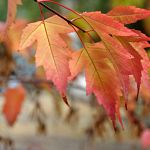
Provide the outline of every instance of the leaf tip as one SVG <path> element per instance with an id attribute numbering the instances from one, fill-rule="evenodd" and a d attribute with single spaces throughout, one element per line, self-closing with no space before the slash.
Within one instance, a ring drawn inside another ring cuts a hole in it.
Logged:
<path id="1" fill-rule="evenodd" d="M 128 110 L 128 106 L 126 101 L 125 104 L 125 109 Z"/>
<path id="2" fill-rule="evenodd" d="M 65 104 L 70 108 L 71 108 L 70 103 L 69 105 L 68 100 L 65 94 L 62 94 L 62 98 Z"/>

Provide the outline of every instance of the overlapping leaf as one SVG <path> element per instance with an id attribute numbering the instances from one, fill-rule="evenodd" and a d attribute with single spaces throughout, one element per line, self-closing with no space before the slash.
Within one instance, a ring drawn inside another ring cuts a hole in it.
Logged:
<path id="1" fill-rule="evenodd" d="M 147 66 L 146 68 L 143 62 L 144 57 L 143 52 L 145 47 L 141 47 L 135 43 L 140 43 L 148 41 L 150 38 L 137 31 L 129 29 L 123 25 L 125 24 L 132 23 L 136 21 L 144 18 L 150 15 L 148 10 L 139 9 L 134 7 L 121 7 L 113 10 L 106 15 L 99 12 L 92 12 L 79 14 L 75 13 L 76 17 L 71 20 L 70 24 L 75 26 L 90 38 L 93 43 L 89 43 L 85 42 L 87 40 L 83 40 L 79 33 L 78 34 L 79 37 L 83 46 L 82 50 L 72 53 L 70 62 L 71 80 L 75 77 L 83 70 L 85 70 L 86 80 L 86 87 L 88 95 L 93 92 L 96 96 L 100 104 L 102 104 L 113 121 L 114 125 L 115 123 L 116 114 L 121 124 L 122 122 L 120 116 L 119 110 L 120 104 L 120 98 L 128 99 L 129 79 L 129 75 L 133 75 L 137 83 L 138 91 L 141 83 L 141 78 L 145 69 L 145 73 L 148 68 Z M 71 31 L 70 26 L 61 19 L 55 16 L 48 19 L 43 22 L 38 22 L 30 24 L 24 30 L 21 42 L 21 49 L 32 45 L 36 40 L 37 42 L 36 62 L 37 66 L 43 66 L 46 72 L 47 78 L 53 81 L 56 86 L 61 93 L 65 93 L 67 83 L 67 79 L 70 74 L 68 66 L 69 56 L 70 53 L 68 49 L 67 45 L 61 37 L 59 33 L 67 33 Z M 101 40 L 97 43 L 94 43 L 95 42 L 92 36 L 93 32 Z M 47 2 L 52 0 L 38 0 L 38 2 Z M 78 24 L 78 20 L 84 23 L 82 24 Z"/>
<path id="2" fill-rule="evenodd" d="M 119 40 L 122 44 L 130 53 L 131 55 L 132 53 L 133 58 L 129 60 L 131 61 L 128 62 L 128 64 L 130 67 L 130 75 L 133 75 L 136 81 L 137 85 L 137 90 L 139 93 L 139 90 L 141 82 L 142 71 L 143 69 L 141 62 L 142 57 L 138 53 L 130 44 L 130 43 L 127 42 L 126 38 L 120 37 L 118 37 Z"/>
<path id="3" fill-rule="evenodd" d="M 82 16 L 90 25 L 93 29 L 97 32 L 107 33 L 112 35 L 127 36 L 136 36 L 136 34 L 129 29 L 124 26 L 124 25 L 113 19 L 111 17 L 101 13 L 100 11 L 95 11 L 97 12 L 91 12 L 83 13 Z"/>
<path id="4" fill-rule="evenodd" d="M 6 22 L 2 25 L 0 27 L 0 42 L 4 41 L 5 39 L 6 41 L 7 36 L 7 32 L 8 32 L 10 27 L 13 23 L 15 19 L 17 10 L 17 5 L 23 4 L 21 2 L 21 0 L 8 0 L 7 16 Z"/>
<path id="5" fill-rule="evenodd" d="M 144 48 L 146 48 L 150 47 L 150 44 L 148 42 L 144 41 L 145 42 L 134 42 L 130 44 L 134 47 L 134 48 L 140 55 L 142 58 L 141 62 L 142 64 L 143 69 L 142 72 L 142 82 L 146 88 L 150 89 L 150 78 L 149 74 L 150 68 L 150 59 L 149 59 L 147 54 Z"/>
<path id="6" fill-rule="evenodd" d="M 116 7 L 106 14 L 112 17 L 114 19 L 124 24 L 130 24 L 142 19 L 146 18 L 146 17 L 150 16 L 150 11 L 148 10 L 137 8 L 134 6 L 120 6 Z"/>
<path id="7" fill-rule="evenodd" d="M 21 0 L 8 0 L 8 6 L 7 10 L 8 8 L 7 14 L 7 18 L 6 25 L 9 26 L 14 22 L 17 10 L 17 5 L 21 5 L 21 3 L 22 5 Z"/>
<path id="8" fill-rule="evenodd" d="M 111 28 L 116 26 L 116 30 L 120 29 L 120 27 L 123 28 L 116 22 L 115 22 L 108 17 L 104 16 L 106 15 L 101 15 L 101 13 L 96 12 L 96 15 L 93 14 L 95 13 L 84 13 L 83 16 L 88 16 L 89 18 L 85 17 L 87 18 L 84 17 L 92 27 L 98 34 L 102 40 L 106 48 L 109 52 L 111 55 L 112 62 L 118 73 L 118 75 L 120 78 L 120 80 L 123 79 L 122 85 L 124 88 L 124 91 L 126 91 L 127 87 L 126 85 L 124 86 L 123 83 L 126 83 L 127 76 L 125 75 L 133 75 L 135 78 L 138 85 L 138 90 L 141 82 L 141 73 L 143 68 L 142 67 L 141 61 L 142 57 L 138 53 L 132 46 L 130 46 L 129 42 L 132 42 L 138 40 L 139 42 L 148 40 L 150 39 L 143 34 L 139 32 L 134 30 L 130 30 L 126 31 L 126 35 L 121 35 L 123 34 L 118 32 L 119 35 L 120 33 L 120 39 L 122 39 L 122 41 L 120 41 L 121 44 L 120 46 L 116 39 L 114 40 L 115 39 L 112 40 L 107 34 L 103 35 L 103 32 L 105 32 L 112 35 L 117 36 L 113 29 Z M 124 70 L 124 75 L 122 74 L 120 74 L 121 68 L 117 63 L 117 61 L 121 58 L 120 55 L 117 59 L 115 56 L 112 52 L 112 50 L 117 52 L 120 51 L 124 53 L 123 55 L 128 54 L 128 53 L 132 55 L 134 57 L 129 60 L 130 59 L 126 59 L 126 62 L 122 59 L 119 64 L 122 64 L 122 66 L 125 66 L 125 64 L 130 64 L 130 67 L 125 67 Z M 145 14 L 146 15 L 142 17 L 150 16 L 149 11 L 145 10 Z M 101 27 L 101 23 L 103 27 L 103 23 L 104 25 L 105 23 L 106 27 L 103 31 L 100 27 Z M 130 33 L 134 31 L 135 35 L 133 34 L 129 36 L 128 33 Z M 138 11 L 141 13 L 144 11 L 144 9 Z M 109 22 L 114 22 L 109 26 L 108 24 Z M 123 48 L 124 46 L 124 52 L 123 49 L 121 47 L 122 44 Z M 101 21 L 103 17 L 104 18 L 103 21 Z M 138 19 L 142 19 L 142 18 L 139 17 Z M 135 11 L 135 15 L 136 13 L 137 11 Z M 106 32 L 106 28 L 108 29 Z M 118 71 L 119 69 L 119 73 Z"/>
<path id="9" fill-rule="evenodd" d="M 65 93 L 65 91 L 67 83 L 67 79 L 70 74 L 69 68 L 68 65 L 68 61 L 70 52 L 66 44 L 60 34 L 71 32 L 72 30 L 68 24 L 63 20 L 57 16 L 53 16 L 53 17 L 47 19 L 43 22 L 41 21 L 34 23 L 29 24 L 24 30 L 23 33 L 21 40 L 20 49 L 23 49 L 30 46 L 35 42 L 37 42 L 37 48 L 35 57 L 37 66 L 43 66 L 45 70 L 47 78 L 48 79 L 53 81 L 53 82 L 61 93 Z"/>
<path id="10" fill-rule="evenodd" d="M 132 45 L 130 45 L 130 42 L 138 41 L 138 42 L 142 41 L 146 41 L 150 39 L 138 31 L 128 29 L 122 24 L 110 17 L 100 13 L 101 12 L 90 12 L 88 13 L 84 13 L 77 17 L 79 18 L 74 20 L 82 20 L 88 24 L 89 25 L 87 29 L 86 28 L 84 29 L 88 35 L 93 31 L 97 33 L 100 38 L 102 42 L 103 47 L 105 51 L 106 57 L 110 62 L 110 63 L 113 67 L 117 77 L 118 75 L 118 82 L 116 82 L 116 85 L 119 85 L 125 99 L 128 99 L 129 77 L 129 75 L 133 75 L 137 83 L 138 92 L 141 83 L 141 79 L 143 67 L 141 63 L 141 61 L 142 57 Z M 105 106 L 105 102 L 103 101 L 108 101 L 107 100 L 111 102 L 109 98 L 101 93 L 100 89 L 103 91 L 100 87 L 97 91 L 98 92 L 99 90 L 99 95 L 95 93 L 95 88 L 94 85 L 91 91 L 93 91 L 99 100 L 100 98 L 103 102 L 103 106 L 105 107 L 108 112 L 110 106 L 111 109 L 113 107 L 115 111 L 111 114 L 119 112 L 115 109 L 118 108 L 120 103 L 119 102 L 115 96 L 112 98 L 116 99 L 115 103 L 117 106 L 112 105 L 108 105 L 108 107 Z M 95 81 L 97 84 L 97 80 L 93 80 L 93 82 L 87 80 L 87 84 L 88 86 Z M 92 58 L 92 61 L 95 61 L 96 58 L 90 56 L 90 53 L 88 56 Z M 71 70 L 73 70 L 74 66 L 72 64 L 71 66 Z M 109 87 L 105 88 L 109 91 L 111 91 Z M 114 81 L 115 81 L 115 77 L 111 77 Z M 79 65 L 79 71 L 82 65 Z M 99 48 L 100 52 L 101 52 L 99 45 L 97 48 Z M 75 75 L 77 71 L 73 71 Z M 105 77 L 109 80 L 110 77 Z M 77 60 L 79 61 L 80 57 Z M 91 62 L 91 66 L 93 65 Z M 101 68 L 102 72 L 103 68 Z M 73 22 L 76 23 L 75 21 Z"/>
<path id="11" fill-rule="evenodd" d="M 118 80 L 116 77 L 116 75 L 115 71 L 113 67 L 108 60 L 106 51 L 98 44 L 94 46 L 89 44 L 86 44 L 83 49 L 79 51 L 72 54 L 72 59 L 70 62 L 71 78 L 73 78 L 83 70 L 83 68 L 85 69 L 86 83 L 87 83 L 86 87 L 88 95 L 89 94 L 93 92 L 96 96 L 99 102 L 99 103 L 103 105 L 113 121 L 115 121 L 115 115 L 116 109 L 115 107 L 118 100 L 119 102 L 119 91 L 120 93 L 118 86 L 119 85 Z"/>
<path id="12" fill-rule="evenodd" d="M 127 99 L 128 87 L 128 75 L 131 74 L 131 67 L 127 64 L 129 64 L 130 60 L 133 56 L 128 52 L 128 50 L 123 47 L 119 42 L 109 35 L 109 34 L 113 35 L 128 36 L 136 36 L 136 33 L 133 32 L 125 27 L 121 24 L 115 21 L 109 17 L 100 13 L 101 12 L 92 12 L 90 13 L 84 13 L 83 16 L 90 25 L 92 29 L 94 29 L 101 39 L 106 49 L 107 54 L 109 59 L 113 65 L 117 73 L 120 80 L 120 81 L 125 98 Z"/>
<path id="13" fill-rule="evenodd" d="M 20 39 L 22 32 L 22 31 L 25 27 L 27 25 L 27 21 L 22 19 L 18 20 L 20 19 L 17 19 L 14 24 L 11 25 L 7 31 L 8 32 L 4 32 L 5 34 L 5 36 L 3 38 L 3 43 L 6 47 L 8 50 L 13 51 L 17 51 L 19 48 Z M 0 32 L 2 28 L 2 32 L 4 31 L 3 29 L 5 28 L 5 24 L 0 22 Z"/>

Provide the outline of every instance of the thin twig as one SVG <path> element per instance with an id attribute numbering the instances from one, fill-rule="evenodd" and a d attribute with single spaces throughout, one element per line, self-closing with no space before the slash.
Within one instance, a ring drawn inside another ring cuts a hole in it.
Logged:
<path id="1" fill-rule="evenodd" d="M 97 33 L 94 29 L 82 15 L 72 9 L 71 9 L 68 7 L 55 1 L 51 0 L 50 2 L 64 8 L 69 11 L 77 15 L 82 19 L 88 24 L 92 31 L 94 31 L 97 35 L 99 37 Z M 86 31 L 85 31 L 86 33 L 88 32 Z"/>
<path id="2" fill-rule="evenodd" d="M 52 12 L 64 20 L 69 24 L 70 24 L 74 26 L 83 32 L 87 32 L 85 30 L 76 25 L 72 23 L 73 22 L 69 20 L 54 10 L 43 3 L 42 2 L 38 2 L 40 5 Z"/>
<path id="3" fill-rule="evenodd" d="M 90 36 L 89 32 L 94 31 L 98 37 L 99 37 L 97 33 L 93 28 L 87 21 L 87 20 L 80 15 L 80 14 L 73 10 L 59 3 L 52 1 L 51 2 L 60 6 L 74 13 L 82 18 L 91 28 L 91 30 L 85 30 L 81 28 L 77 25 L 76 25 L 72 22 L 76 20 L 74 19 L 70 20 L 66 18 L 56 11 L 49 7 L 43 3 L 41 2 L 37 2 L 44 7 L 45 8 L 52 12 L 64 20 L 69 24 L 77 28 L 84 33 L 86 33 L 92 41 L 94 44 L 95 42 L 95 41 L 91 35 Z M 37 1 L 38 0 L 34 0 L 36 3 Z"/>

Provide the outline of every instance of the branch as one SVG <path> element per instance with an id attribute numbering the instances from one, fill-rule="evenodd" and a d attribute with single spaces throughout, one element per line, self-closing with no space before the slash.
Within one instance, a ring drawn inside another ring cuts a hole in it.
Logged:
<path id="1" fill-rule="evenodd" d="M 40 5 L 52 12 L 64 20 L 69 24 L 73 25 L 74 26 L 83 32 L 87 32 L 85 30 L 76 25 L 72 23 L 73 22 L 69 20 L 63 16 L 59 13 L 54 10 L 43 3 L 42 2 L 38 2 Z M 37 0 L 33 0 L 36 2 L 37 2 Z"/>
<path id="2" fill-rule="evenodd" d="M 86 33 L 92 41 L 94 44 L 96 42 L 93 38 L 89 33 L 89 32 L 94 31 L 96 33 L 97 37 L 99 37 L 100 38 L 97 33 L 93 28 L 87 21 L 87 20 L 78 13 L 75 11 L 59 3 L 55 1 L 50 1 L 50 2 L 55 4 L 68 10 L 79 16 L 79 18 L 77 18 L 70 20 L 66 18 L 59 13 L 54 10 L 43 3 L 41 2 L 36 1 L 38 0 L 33 0 L 36 2 L 40 5 L 52 12 L 64 20 L 69 24 L 72 26 L 76 27 L 77 28 L 84 33 Z M 81 18 L 91 27 L 91 30 L 85 30 L 81 28 L 77 25 L 76 25 L 72 22 L 78 19 Z"/>

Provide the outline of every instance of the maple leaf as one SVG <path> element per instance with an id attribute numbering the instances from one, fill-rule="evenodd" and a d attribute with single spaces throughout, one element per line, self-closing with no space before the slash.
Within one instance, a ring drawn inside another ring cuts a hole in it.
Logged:
<path id="1" fill-rule="evenodd" d="M 133 31 L 127 28 L 122 24 L 112 18 L 111 17 L 101 13 L 100 11 L 95 11 L 97 12 L 88 12 L 82 13 L 82 17 L 81 20 L 83 17 L 92 28 L 90 29 L 95 29 L 93 30 L 97 32 L 98 33 L 102 32 L 103 33 L 107 33 L 112 35 L 121 36 L 136 36 L 136 33 L 132 32 Z"/>
<path id="2" fill-rule="evenodd" d="M 67 45 L 60 34 L 71 32 L 72 30 L 68 24 L 62 19 L 57 16 L 54 16 L 49 18 L 44 21 L 39 21 L 35 23 L 28 24 L 28 25 L 24 30 L 22 36 L 20 45 L 20 49 L 23 49 L 30 46 L 36 41 L 37 43 L 37 49 L 35 57 L 36 65 L 39 66 L 43 66 L 45 70 L 47 79 L 53 81 L 57 88 L 61 93 L 65 93 L 66 88 L 67 84 L 67 79 L 70 74 L 68 62 L 70 51 Z"/>
<path id="3" fill-rule="evenodd" d="M 13 51 L 17 51 L 19 48 L 20 39 L 22 32 L 22 31 L 25 27 L 27 25 L 27 21 L 22 19 L 17 19 L 14 24 L 12 24 L 9 28 L 9 30 L 8 28 L 6 33 L 5 31 L 5 37 L 3 37 L 3 43 L 6 47 L 9 50 Z M 3 33 L 4 30 L 3 29 L 5 28 L 5 24 L 6 23 L 0 22 L 0 30 L 1 28 Z"/>
<path id="4" fill-rule="evenodd" d="M 97 48 L 99 48 L 100 52 L 102 52 L 101 47 L 102 46 L 103 47 L 103 51 L 105 51 L 105 56 L 109 61 L 109 63 L 113 66 L 115 73 L 114 75 L 118 76 L 118 81 L 116 82 L 116 86 L 119 86 L 123 95 L 126 101 L 128 99 L 129 85 L 129 75 L 133 75 L 134 76 L 137 83 L 138 93 L 141 82 L 141 78 L 143 69 L 143 67 L 141 63 L 142 57 L 132 45 L 130 45 L 130 42 L 135 42 L 145 41 L 149 40 L 149 38 L 143 34 L 137 31 L 128 29 L 122 24 L 114 20 L 114 19 L 99 12 L 87 12 L 89 13 L 84 13 L 80 15 L 72 21 L 76 24 L 76 23 L 80 20 L 89 25 L 84 27 L 83 27 L 86 32 L 84 33 L 88 35 L 92 32 L 96 32 L 99 37 L 100 37 L 101 41 L 101 45 L 98 45 Z M 92 86 L 94 80 L 90 79 L 92 80 L 86 80 L 86 81 L 88 88 L 91 86 L 91 92 L 94 92 L 94 93 L 99 101 L 102 100 L 102 103 L 108 113 L 111 117 L 113 121 L 116 112 L 118 114 L 118 118 L 121 122 L 120 114 L 119 112 L 120 102 L 117 97 L 117 93 L 116 95 L 111 94 L 111 88 L 109 87 L 105 87 L 105 89 L 109 91 L 112 96 L 111 98 L 106 95 L 110 93 L 104 94 L 103 93 L 104 89 L 103 88 L 99 86 L 99 89 L 95 92 L 95 86 Z M 82 64 L 83 60 L 82 59 L 80 63 L 81 56 L 76 54 L 78 56 L 76 59 L 77 62 L 71 63 L 70 68 L 71 66 L 71 72 L 75 77 L 79 71 L 83 68 L 84 68 Z M 106 106 L 105 101 L 111 101 L 112 99 L 114 100 L 114 104 Z M 89 54 L 87 54 L 93 62 L 97 61 L 97 56 L 93 57 Z M 115 81 L 116 81 L 114 78 L 106 75 L 107 79 L 111 78 Z M 71 58 L 75 61 L 75 55 Z M 113 111 L 108 111 L 113 107 Z M 88 49 L 86 48 L 85 47 L 86 51 L 88 53 Z M 90 74 L 94 75 L 92 73 L 88 73 L 88 77 L 89 75 Z M 94 65 L 92 62 L 90 66 Z M 83 63 L 87 64 L 89 63 L 85 62 Z M 75 65 L 77 69 L 74 69 Z M 101 68 L 101 71 L 103 71 L 103 68 Z M 119 98 L 121 96 L 121 92 L 120 94 Z M 94 81 L 97 83 L 97 80 Z M 82 44 L 84 44 L 83 42 L 82 40 Z M 77 67 L 77 63 L 79 64 Z M 113 82 L 108 82 L 111 83 Z"/>
<path id="5" fill-rule="evenodd" d="M 21 5 L 21 0 L 8 0 L 7 16 L 6 22 L 5 23 L 0 25 L 0 42 L 6 42 L 8 38 L 9 34 L 8 36 L 9 29 L 11 30 L 10 28 L 14 22 L 16 14 L 17 9 L 17 5 Z"/>
<path id="6" fill-rule="evenodd" d="M 3 108 L 3 113 L 7 121 L 10 126 L 13 125 L 16 120 L 19 113 L 20 113 L 23 102 L 25 98 L 25 89 L 20 85 L 14 88 L 9 88 L 5 91 L 4 96 L 5 96 L 5 100 Z"/>
<path id="7" fill-rule="evenodd" d="M 135 56 L 131 59 L 130 60 L 129 62 L 128 60 L 128 65 L 129 65 L 131 69 L 130 70 L 130 74 L 133 75 L 136 81 L 137 85 L 137 92 L 138 90 L 137 95 L 138 95 L 140 87 L 141 81 L 142 72 L 143 68 L 141 62 L 142 58 L 138 52 L 137 52 L 135 48 L 134 50 L 134 46 L 133 48 L 132 45 L 126 40 L 127 38 L 122 37 L 118 37 L 119 40 L 124 47 L 125 48 L 127 49 L 130 54 L 132 54 L 132 56 Z"/>
<path id="8" fill-rule="evenodd" d="M 142 64 L 143 69 L 142 72 L 142 82 L 146 88 L 147 87 L 149 90 L 150 88 L 150 78 L 149 74 L 150 66 L 150 60 L 144 48 L 146 48 L 150 47 L 150 44 L 148 42 L 144 41 L 142 42 L 132 42 L 131 44 L 138 53 L 139 53 L 142 58 L 141 62 Z"/>
<path id="9" fill-rule="evenodd" d="M 130 36 L 126 37 L 126 41 L 131 42 L 137 42 L 146 41 L 150 41 L 150 37 L 147 36 L 140 31 L 132 29 L 132 31 L 136 33 L 136 36 Z M 125 37 L 124 36 L 124 38 L 125 38 Z"/>
<path id="10" fill-rule="evenodd" d="M 137 8 L 134 6 L 119 6 L 112 9 L 112 10 L 107 13 L 107 15 L 111 16 L 114 19 L 124 24 L 130 24 L 142 19 L 146 18 L 146 17 L 150 16 L 150 11 L 145 9 Z"/>
<path id="11" fill-rule="evenodd" d="M 85 44 L 83 48 L 79 51 L 72 54 L 72 59 L 69 64 L 71 73 L 71 79 L 75 77 L 77 75 L 85 68 L 86 83 L 87 84 L 86 86 L 87 94 L 91 94 L 93 92 L 96 96 L 98 100 L 99 103 L 102 104 L 111 118 L 115 126 L 115 115 L 116 111 L 119 112 L 118 107 L 116 107 L 116 105 L 120 99 L 121 94 L 120 90 L 118 86 L 119 82 L 117 78 L 116 73 L 112 65 L 111 65 L 109 60 L 108 60 L 106 51 L 99 44 L 94 45 L 94 46 L 90 44 Z"/>
<path id="12" fill-rule="evenodd" d="M 132 73 L 131 68 L 128 64 L 130 63 L 130 61 L 133 57 L 118 41 L 109 35 L 101 32 L 100 35 L 103 42 L 102 42 L 104 46 L 105 52 L 107 54 L 107 58 L 109 59 L 113 66 L 115 70 L 116 71 L 121 84 L 125 99 L 127 99 L 128 95 L 128 91 L 129 81 L 128 76 Z"/>
<path id="13" fill-rule="evenodd" d="M 145 40 L 149 40 L 149 38 L 143 34 L 137 31 L 128 29 L 118 22 L 114 21 L 114 19 L 110 18 L 110 17 L 100 13 L 101 12 L 89 12 L 87 13 L 83 13 L 81 18 L 82 20 L 84 19 L 90 24 L 91 30 L 90 29 L 86 30 L 89 34 L 91 32 L 89 31 L 94 31 L 98 34 L 102 41 L 106 49 L 109 54 L 109 58 L 113 64 L 115 68 L 121 83 L 124 93 L 125 99 L 127 99 L 129 82 L 128 75 L 133 75 L 135 78 L 137 83 L 138 91 L 140 86 L 141 80 L 141 72 L 143 68 L 142 67 L 141 60 L 142 58 L 136 51 L 128 42 L 137 41 Z M 121 42 L 121 41 L 118 42 L 114 37 L 118 36 L 119 35 L 121 39 L 125 39 Z M 125 57 L 127 54 L 130 58 Z M 113 34 L 113 37 L 109 36 Z M 131 65 L 129 67 L 128 63 L 129 64 Z"/>
<path id="14" fill-rule="evenodd" d="M 149 85 L 149 82 L 148 71 L 150 68 L 150 62 L 146 52 L 144 48 L 146 48 L 150 47 L 150 44 L 146 41 L 150 41 L 150 38 L 145 35 L 139 31 L 135 30 L 132 30 L 138 34 L 138 36 L 136 37 L 132 36 L 134 37 L 117 37 L 122 44 L 134 57 L 135 58 L 131 59 L 131 64 L 130 64 L 132 68 L 133 76 L 134 76 L 137 83 L 138 91 L 140 86 L 141 80 L 141 75 L 143 79 L 142 79 L 144 83 L 148 83 L 145 85 Z"/>
<path id="15" fill-rule="evenodd" d="M 16 14 L 17 9 L 17 5 L 21 5 L 21 3 L 22 5 L 21 0 L 8 0 L 8 6 L 7 11 L 8 9 L 7 14 L 6 26 L 9 26 L 14 22 Z"/>
<path id="16" fill-rule="evenodd" d="M 100 104 L 102 104 L 111 118 L 115 127 L 115 122 L 116 114 L 121 124 L 122 123 L 119 110 L 120 104 L 120 97 L 126 100 L 128 99 L 129 85 L 129 75 L 133 75 L 137 83 L 138 91 L 141 83 L 141 79 L 143 68 L 142 61 L 143 57 L 141 55 L 138 51 L 131 43 L 138 42 L 147 41 L 150 39 L 138 31 L 129 29 L 120 22 L 113 17 L 114 14 L 111 11 L 112 16 L 105 15 L 100 12 L 91 12 L 79 14 L 74 11 L 72 11 L 76 17 L 70 20 L 65 18 L 56 12 L 57 15 L 62 18 L 66 21 L 67 27 L 63 32 L 56 28 L 56 24 L 60 27 L 63 23 L 58 21 L 52 24 L 47 20 L 29 25 L 24 31 L 24 32 L 21 44 L 22 48 L 30 46 L 33 42 L 37 41 L 36 63 L 38 66 L 42 65 L 46 72 L 48 79 L 51 79 L 59 90 L 63 93 L 67 83 L 67 78 L 69 75 L 68 61 L 69 59 L 69 51 L 66 44 L 62 39 L 59 34 L 62 33 L 72 32 L 68 24 L 69 23 L 77 33 L 82 44 L 83 48 L 79 51 L 73 53 L 71 59 L 69 63 L 71 75 L 71 79 L 75 78 L 84 68 L 85 70 L 86 81 L 87 87 L 86 85 L 87 95 L 93 92 L 96 96 Z M 136 9 L 130 8 L 129 12 L 134 20 L 134 22 L 147 16 L 149 16 L 149 11 L 143 10 L 145 14 L 141 16 L 142 9 Z M 72 10 L 70 9 L 63 5 L 53 1 L 49 0 L 37 0 L 39 4 L 51 11 L 55 13 L 52 9 L 40 2 L 47 2 L 49 1 L 67 9 L 70 11 Z M 92 44 L 88 43 L 80 37 L 78 31 L 82 31 L 85 34 L 91 39 Z M 92 37 L 93 33 L 99 38 L 100 42 L 96 43 Z M 129 22 L 124 15 L 124 21 Z M 80 20 L 83 24 L 77 24 Z M 54 58 L 58 55 L 60 59 Z M 45 53 L 41 50 L 44 47 Z M 58 50 L 58 40 L 60 45 Z M 60 74 L 64 74 L 65 75 L 60 77 Z M 140 48 L 140 50 L 144 50 L 144 48 Z M 56 35 L 52 35 L 53 32 Z M 57 69 L 59 64 L 59 70 Z"/>

